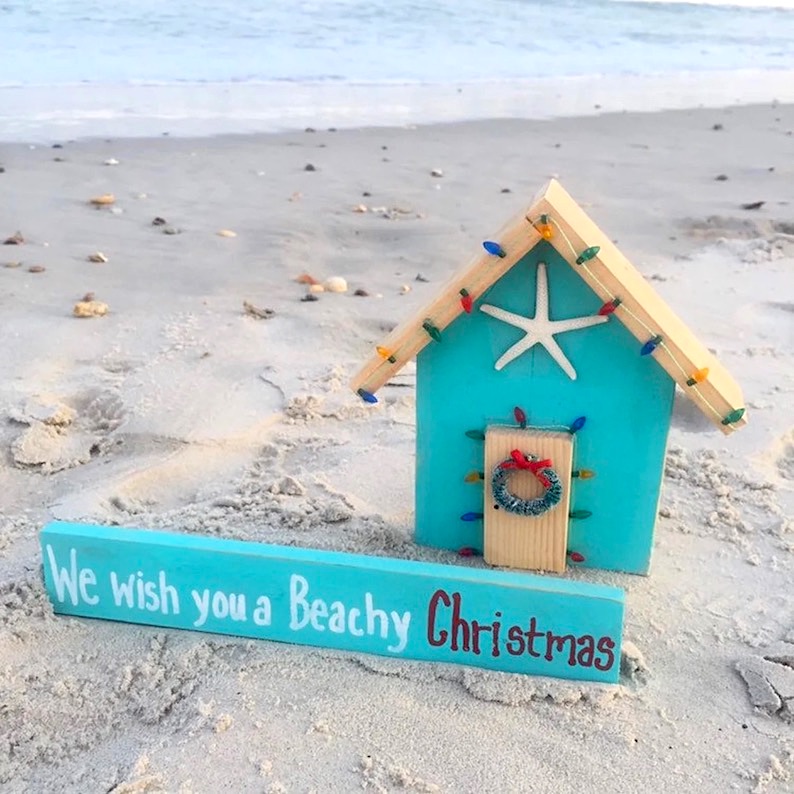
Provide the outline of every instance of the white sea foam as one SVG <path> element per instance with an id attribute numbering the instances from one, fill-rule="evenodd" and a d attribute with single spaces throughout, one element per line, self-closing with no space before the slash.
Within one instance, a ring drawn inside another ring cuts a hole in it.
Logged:
<path id="1" fill-rule="evenodd" d="M 722 7 L 729 9 L 734 8 L 794 10 L 794 0 L 610 0 L 610 2 L 623 3 L 644 3 L 666 5 L 702 5 Z"/>
<path id="2" fill-rule="evenodd" d="M 775 101 L 794 102 L 794 72 L 746 70 L 729 73 L 683 73 L 672 75 L 560 77 L 513 81 L 484 81 L 446 85 L 414 83 L 367 84 L 299 83 L 204 84 L 46 87 L 0 88 L 0 139 L 45 142 L 67 137 L 132 137 L 168 134 L 188 136 L 281 131 L 306 127 L 352 127 L 440 123 L 493 118 L 548 118 L 612 112 L 710 107 Z"/>
<path id="3" fill-rule="evenodd" d="M 571 0 L 557 4 L 533 0 L 437 0 L 420 4 L 394 0 L 326 0 L 270 0 L 266 5 L 252 0 L 139 0 L 129 4 L 52 0 L 45 12 L 26 0 L 8 0 L 0 5 L 0 138 L 82 135 L 152 134 L 165 130 L 195 134 L 280 129 L 309 125 L 399 124 L 495 117 L 537 117 L 590 113 L 594 107 L 642 110 L 782 99 L 792 92 L 783 72 L 794 68 L 794 12 L 760 7 L 766 0 L 736 0 L 730 5 L 714 0 L 685 4 L 677 0 Z M 769 4 L 794 6 L 794 0 L 768 0 Z"/>

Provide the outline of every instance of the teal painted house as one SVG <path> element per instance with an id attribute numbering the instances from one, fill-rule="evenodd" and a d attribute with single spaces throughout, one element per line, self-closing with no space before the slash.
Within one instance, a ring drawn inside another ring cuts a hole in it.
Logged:
<path id="1" fill-rule="evenodd" d="M 423 545 L 480 551 L 494 565 L 561 572 L 570 564 L 645 574 L 649 568 L 674 394 L 677 384 L 722 433 L 731 433 L 747 421 L 738 384 L 556 181 L 551 181 L 528 208 L 488 241 L 431 303 L 384 339 L 351 385 L 364 401 L 377 402 L 376 392 L 408 359 L 417 358 L 416 541 Z"/>

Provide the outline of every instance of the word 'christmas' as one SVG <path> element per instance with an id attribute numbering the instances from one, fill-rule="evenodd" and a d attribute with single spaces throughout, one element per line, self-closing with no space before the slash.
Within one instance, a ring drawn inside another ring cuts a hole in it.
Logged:
<path id="1" fill-rule="evenodd" d="M 550 630 L 539 630 L 536 616 L 530 617 L 526 626 L 513 625 L 503 626 L 501 620 L 502 612 L 495 611 L 493 620 L 486 623 L 464 617 L 462 613 L 462 595 L 457 592 L 450 594 L 439 588 L 429 600 L 427 618 L 427 642 L 435 648 L 447 647 L 454 652 L 472 653 L 477 656 L 488 653 L 496 659 L 504 652 L 512 656 L 526 655 L 551 662 L 562 656 L 569 666 L 594 667 L 600 671 L 610 670 L 615 663 L 615 641 L 609 636 L 596 637 L 592 635 L 556 634 Z"/>

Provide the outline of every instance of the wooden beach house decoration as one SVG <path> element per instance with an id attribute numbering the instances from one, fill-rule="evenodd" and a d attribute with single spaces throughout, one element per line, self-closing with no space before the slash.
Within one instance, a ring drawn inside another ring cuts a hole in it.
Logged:
<path id="1" fill-rule="evenodd" d="M 556 182 L 550 182 L 527 211 L 505 227 L 431 303 L 382 342 L 351 385 L 364 401 L 377 402 L 376 391 L 411 358 L 418 357 L 416 500 L 417 542 L 452 549 L 481 549 L 491 565 L 562 572 L 568 562 L 639 573 L 647 572 L 675 386 L 679 385 L 719 430 L 729 434 L 746 422 L 740 389 L 733 379 Z M 55 522 L 40 533 L 45 586 L 56 613 L 216 633 L 508 671 L 614 683 L 619 677 L 624 596 L 617 588 L 556 577 L 275 546 L 178 533 Z"/>
<path id="2" fill-rule="evenodd" d="M 494 565 L 562 572 L 568 563 L 636 573 L 647 573 L 676 383 L 718 430 L 728 435 L 747 423 L 742 394 L 733 378 L 560 185 L 554 179 L 543 188 L 528 208 L 491 239 L 430 303 L 380 342 L 351 385 L 365 402 L 377 402 L 376 392 L 410 359 L 417 357 L 416 542 L 441 548 L 482 550 L 486 561 Z"/>

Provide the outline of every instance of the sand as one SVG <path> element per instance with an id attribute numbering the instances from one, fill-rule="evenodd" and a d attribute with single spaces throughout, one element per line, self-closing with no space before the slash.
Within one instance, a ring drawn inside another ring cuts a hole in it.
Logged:
<path id="1" fill-rule="evenodd" d="M 7 792 L 379 792 L 789 791 L 794 783 L 794 540 L 791 519 L 794 496 L 794 206 L 792 200 L 794 106 L 763 106 L 536 121 L 486 121 L 437 126 L 283 133 L 278 135 L 59 141 L 60 146 L 12 144 L 0 148 L 0 239 L 21 231 L 25 244 L 0 246 L 0 494 L 0 787 Z M 602 686 L 53 616 L 41 583 L 37 532 L 51 518 L 147 527 L 462 564 L 482 564 L 412 543 L 414 374 L 408 366 L 373 408 L 349 394 L 346 382 L 383 334 L 427 300 L 486 237 L 524 206 L 550 175 L 556 175 L 743 384 L 751 424 L 727 440 L 682 398 L 677 400 L 651 577 L 580 571 L 571 575 L 627 590 L 626 649 L 620 686 Z M 306 302 L 307 287 L 294 280 L 305 271 L 318 280 L 342 276 L 350 288 Z M 102 316 L 74 316 L 80 301 L 106 304 Z M 112 193 L 115 203 L 94 208 L 88 201 Z"/>

